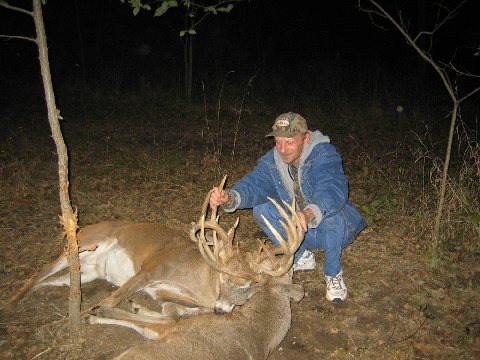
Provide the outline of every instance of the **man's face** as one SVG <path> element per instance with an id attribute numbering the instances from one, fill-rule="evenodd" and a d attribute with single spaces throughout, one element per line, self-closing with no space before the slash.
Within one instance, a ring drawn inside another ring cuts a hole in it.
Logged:
<path id="1" fill-rule="evenodd" d="M 287 164 L 291 164 L 298 167 L 300 161 L 300 157 L 304 147 L 304 145 L 308 143 L 310 139 L 309 133 L 306 133 L 305 136 L 298 134 L 291 138 L 275 136 L 275 145 L 283 160 Z"/>

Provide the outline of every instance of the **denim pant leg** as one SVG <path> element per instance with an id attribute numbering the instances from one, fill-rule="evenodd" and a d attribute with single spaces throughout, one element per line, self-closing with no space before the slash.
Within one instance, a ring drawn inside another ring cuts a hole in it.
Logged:
<path id="1" fill-rule="evenodd" d="M 309 248 L 318 248 L 324 251 L 324 274 L 328 276 L 335 276 L 342 270 L 341 259 L 342 249 L 351 242 L 345 236 L 346 231 L 345 220 L 342 214 L 338 213 L 337 215 L 323 219 L 321 223 L 317 229 L 309 229 L 312 230 L 316 230 L 316 234 L 312 233 L 313 240 L 310 247 L 310 241 L 305 245 Z"/>

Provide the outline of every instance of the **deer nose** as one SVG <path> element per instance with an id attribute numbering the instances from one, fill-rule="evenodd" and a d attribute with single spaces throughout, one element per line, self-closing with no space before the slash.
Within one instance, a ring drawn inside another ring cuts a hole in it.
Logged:
<path id="1" fill-rule="evenodd" d="M 224 299 L 218 298 L 215 304 L 214 310 L 215 314 L 220 315 L 224 315 L 222 314 L 230 313 L 233 309 L 234 307 L 235 306 Z"/>

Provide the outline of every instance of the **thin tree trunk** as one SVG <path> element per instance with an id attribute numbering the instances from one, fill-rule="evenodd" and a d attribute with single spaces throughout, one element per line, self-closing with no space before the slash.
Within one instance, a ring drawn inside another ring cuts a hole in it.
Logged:
<path id="1" fill-rule="evenodd" d="M 436 266 L 439 260 L 440 229 L 444 206 L 449 167 L 454 133 L 459 107 L 461 103 L 475 94 L 480 91 L 480 87 L 476 88 L 466 95 L 459 99 L 457 94 L 445 69 L 441 68 L 434 60 L 429 52 L 421 48 L 408 32 L 408 29 L 403 24 L 398 22 L 381 6 L 374 0 L 368 0 L 379 10 L 379 14 L 389 20 L 407 40 L 407 43 L 411 45 L 423 60 L 430 64 L 441 79 L 453 103 L 452 110 L 452 114 L 448 139 L 445 158 L 443 166 L 443 173 L 439 197 L 438 205 L 435 218 L 434 231 L 434 237 L 432 245 L 432 266 Z M 455 9 L 449 12 L 448 16 L 452 16 L 465 2 L 461 2 Z"/>
<path id="2" fill-rule="evenodd" d="M 81 291 L 80 286 L 80 267 L 78 255 L 77 228 L 77 214 L 73 212 L 70 201 L 69 194 L 68 167 L 68 157 L 67 148 L 64 141 L 60 127 L 54 95 L 49 64 L 47 43 L 41 5 L 41 0 L 33 0 L 33 15 L 37 37 L 36 39 L 39 51 L 39 59 L 47 106 L 48 114 L 48 118 L 58 155 L 59 189 L 60 198 L 62 213 L 61 221 L 64 227 L 66 236 L 68 241 L 68 259 L 70 267 L 70 288 L 69 317 L 70 333 L 72 341 L 78 342 L 81 327 L 80 316 Z"/>
<path id="3" fill-rule="evenodd" d="M 185 67 L 184 82 L 185 98 L 189 101 L 191 100 L 192 90 L 192 84 L 193 64 L 192 66 L 193 58 L 193 36 L 187 33 L 185 34 L 184 51 L 184 63 Z"/>
<path id="4" fill-rule="evenodd" d="M 188 51 L 188 43 L 189 39 L 188 38 L 188 33 L 185 37 L 185 40 L 183 44 L 184 46 L 184 95 L 187 100 L 188 98 Z"/>
<path id="5" fill-rule="evenodd" d="M 189 35 L 189 39 L 188 44 L 189 47 L 188 52 L 188 80 L 187 97 L 190 102 L 192 95 L 192 88 L 193 78 L 192 80 L 193 74 L 193 35 Z"/>
<path id="6" fill-rule="evenodd" d="M 457 117 L 459 105 L 458 99 L 454 98 L 453 105 L 448 140 L 444 164 L 443 172 L 440 195 L 439 200 L 437 211 L 435 219 L 434 231 L 433 254 L 433 261 L 437 262 L 439 258 L 440 229 L 441 221 L 444 205 L 447 183 L 449 166 L 451 157 L 451 152 L 453 140 Z"/>

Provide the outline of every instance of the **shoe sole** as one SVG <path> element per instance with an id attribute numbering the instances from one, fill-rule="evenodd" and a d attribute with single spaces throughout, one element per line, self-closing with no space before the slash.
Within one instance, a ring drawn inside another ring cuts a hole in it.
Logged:
<path id="1" fill-rule="evenodd" d="M 340 304 L 346 301 L 347 297 L 346 297 L 343 299 L 336 297 L 329 297 L 329 295 L 327 292 L 326 296 L 327 300 L 331 302 L 332 303 L 336 304 Z"/>

